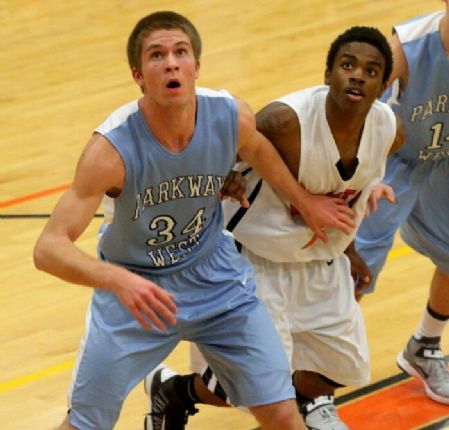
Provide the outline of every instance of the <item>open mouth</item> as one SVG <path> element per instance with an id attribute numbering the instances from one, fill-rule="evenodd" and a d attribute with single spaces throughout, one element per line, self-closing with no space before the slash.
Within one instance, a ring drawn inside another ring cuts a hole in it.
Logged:
<path id="1" fill-rule="evenodd" d="M 365 97 L 365 92 L 358 88 L 349 88 L 346 92 L 348 95 L 353 96 L 358 98 Z"/>
<path id="2" fill-rule="evenodd" d="M 170 80 L 168 84 L 167 83 L 167 88 L 172 89 L 180 88 L 181 85 L 179 81 L 177 80 Z"/>

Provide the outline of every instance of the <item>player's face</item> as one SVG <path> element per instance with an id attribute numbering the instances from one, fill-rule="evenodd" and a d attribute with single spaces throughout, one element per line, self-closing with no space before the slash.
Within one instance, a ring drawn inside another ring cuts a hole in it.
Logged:
<path id="1" fill-rule="evenodd" d="M 335 103 L 343 110 L 360 111 L 368 111 L 375 99 L 380 97 L 385 89 L 386 85 L 382 83 L 385 66 L 385 59 L 379 50 L 371 44 L 358 42 L 351 42 L 341 46 L 336 55 L 332 70 L 327 70 L 325 76 L 325 83 L 330 85 L 330 94 Z"/>
<path id="2" fill-rule="evenodd" d="M 149 97 L 157 103 L 163 105 L 182 104 L 188 102 L 195 93 L 195 81 L 198 77 L 199 69 L 199 62 L 195 59 L 190 39 L 182 30 L 176 29 L 170 30 L 160 29 L 152 32 L 143 39 L 141 58 L 141 70 L 133 70 L 133 78 L 143 90 L 145 96 Z"/>

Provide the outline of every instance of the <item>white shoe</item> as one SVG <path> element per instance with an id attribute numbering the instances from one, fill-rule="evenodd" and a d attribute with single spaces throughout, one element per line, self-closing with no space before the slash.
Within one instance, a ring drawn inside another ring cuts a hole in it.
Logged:
<path id="1" fill-rule="evenodd" d="M 306 425 L 309 430 L 350 430 L 339 417 L 334 404 L 334 396 L 320 396 L 300 406 L 300 410 Z"/>
<path id="2" fill-rule="evenodd" d="M 397 358 L 397 363 L 400 368 L 411 376 L 418 378 L 423 382 L 426 394 L 435 401 L 444 404 L 449 404 L 449 372 L 442 352 L 440 348 L 439 338 L 424 338 L 417 340 L 412 336 L 403 352 L 400 353 Z"/>

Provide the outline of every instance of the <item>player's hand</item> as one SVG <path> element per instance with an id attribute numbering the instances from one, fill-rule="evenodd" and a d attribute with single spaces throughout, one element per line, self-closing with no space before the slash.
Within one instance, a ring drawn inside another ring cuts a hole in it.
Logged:
<path id="1" fill-rule="evenodd" d="M 240 202 L 241 207 L 248 208 L 250 205 L 246 193 L 246 181 L 240 172 L 231 171 L 227 177 L 220 191 L 219 195 L 222 200 L 229 198 L 234 202 Z"/>
<path id="2" fill-rule="evenodd" d="M 326 228 L 336 228 L 348 235 L 356 226 L 354 219 L 357 214 L 353 209 L 349 208 L 345 200 L 335 197 L 308 193 L 307 199 L 299 210 L 304 220 L 314 233 L 314 237 L 303 248 L 310 246 L 319 239 L 325 242 L 329 241 L 326 232 Z"/>
<path id="3" fill-rule="evenodd" d="M 383 198 L 385 198 L 392 204 L 396 203 L 396 197 L 393 188 L 390 186 L 381 182 L 374 187 L 370 195 L 365 213 L 365 217 L 369 216 L 370 212 L 375 212 L 378 208 L 378 201 Z"/>
<path id="4" fill-rule="evenodd" d="M 351 268 L 351 274 L 354 280 L 355 284 L 355 290 L 354 292 L 356 300 L 359 301 L 363 295 L 366 289 L 368 288 L 372 281 L 372 275 L 371 271 L 361 256 L 357 252 L 354 247 L 353 243 L 344 251 L 350 260 Z"/>
<path id="5" fill-rule="evenodd" d="M 166 329 L 166 323 L 172 326 L 176 324 L 176 320 L 175 315 L 177 311 L 173 296 L 154 283 L 138 275 L 124 269 L 117 278 L 112 281 L 113 285 L 112 290 L 117 296 L 120 301 L 131 313 L 141 325 L 151 332 L 152 328 L 150 322 L 161 331 Z"/>

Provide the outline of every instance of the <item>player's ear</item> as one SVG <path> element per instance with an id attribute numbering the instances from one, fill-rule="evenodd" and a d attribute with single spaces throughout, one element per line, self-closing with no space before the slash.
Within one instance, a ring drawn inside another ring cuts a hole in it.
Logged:
<path id="1" fill-rule="evenodd" d="M 200 66 L 200 62 L 198 59 L 196 62 L 196 68 L 195 79 L 198 79 L 199 75 Z"/>
<path id="2" fill-rule="evenodd" d="M 324 81 L 325 85 L 330 85 L 330 72 L 327 68 L 324 75 Z"/>
<path id="3" fill-rule="evenodd" d="M 144 90 L 144 82 L 143 77 L 141 71 L 134 67 L 131 70 L 132 76 L 137 85 L 139 86 L 143 94 Z"/>
<path id="4" fill-rule="evenodd" d="M 140 86 L 144 85 L 143 84 L 143 78 L 141 72 L 137 68 L 133 67 L 131 70 L 132 76 L 135 82 Z"/>

